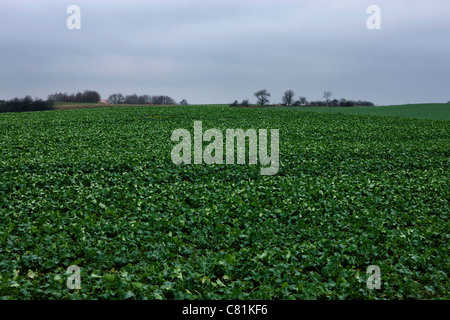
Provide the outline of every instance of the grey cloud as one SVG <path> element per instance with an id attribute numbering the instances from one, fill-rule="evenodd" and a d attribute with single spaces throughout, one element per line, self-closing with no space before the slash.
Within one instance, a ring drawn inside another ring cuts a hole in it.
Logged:
<path id="1" fill-rule="evenodd" d="M 367 99 L 382 104 L 449 101 L 450 97 L 445 84 L 449 84 L 450 23 L 446 15 L 450 10 L 448 1 L 360 1 L 242 0 L 98 1 L 76 1 L 81 8 L 82 30 L 67 30 L 65 23 L 68 16 L 65 11 L 70 1 L 17 1 L 7 0 L 0 3 L 0 41 L 2 48 L 0 55 L 0 100 L 28 94 L 43 97 L 55 91 L 97 90 L 105 97 L 114 92 L 133 93 L 168 94 L 178 100 L 185 98 L 191 103 L 225 103 L 238 99 L 253 98 L 253 92 L 264 87 L 272 93 L 272 102 L 279 102 L 284 91 L 290 89 L 311 99 L 321 99 L 323 90 L 332 90 L 335 98 Z M 382 30 L 368 30 L 366 26 L 366 8 L 372 4 L 379 4 L 382 11 Z"/>

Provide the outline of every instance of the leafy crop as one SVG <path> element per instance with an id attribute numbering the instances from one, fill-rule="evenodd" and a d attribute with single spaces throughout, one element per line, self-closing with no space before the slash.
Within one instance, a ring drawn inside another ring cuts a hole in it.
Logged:
<path id="1" fill-rule="evenodd" d="M 297 110 L 181 106 L 89 109 L 0 115 L 0 297 L 10 299 L 449 299 L 449 248 L 449 121 L 443 121 L 305 112 Z M 203 128 L 280 129 L 280 169 L 276 176 L 260 176 L 258 165 L 174 165 L 171 161 L 171 132 L 179 128 L 192 130 L 193 120 L 203 120 Z M 68 290 L 66 269 L 70 264 L 81 267 L 81 290 Z M 368 265 L 379 265 L 381 272 L 381 290 L 367 289 Z"/>

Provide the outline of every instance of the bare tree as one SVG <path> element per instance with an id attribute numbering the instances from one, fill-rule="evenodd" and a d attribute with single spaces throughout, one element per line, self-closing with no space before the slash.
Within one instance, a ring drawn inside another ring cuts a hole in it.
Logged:
<path id="1" fill-rule="evenodd" d="M 139 95 L 137 101 L 138 99 L 138 104 L 143 105 L 149 103 L 147 102 L 148 100 L 148 95 Z"/>
<path id="2" fill-rule="evenodd" d="M 180 105 L 188 105 L 188 103 L 186 99 L 182 99 L 180 103 Z"/>
<path id="3" fill-rule="evenodd" d="M 112 104 L 117 104 L 117 94 L 112 94 L 108 97 L 108 101 Z"/>
<path id="4" fill-rule="evenodd" d="M 300 97 L 299 99 L 300 103 L 302 106 L 307 104 L 307 98 L 305 97 Z"/>
<path id="5" fill-rule="evenodd" d="M 128 104 L 132 104 L 134 105 L 139 104 L 139 98 L 137 94 L 134 94 L 130 95 L 126 95 L 125 99 L 125 103 Z"/>
<path id="6" fill-rule="evenodd" d="M 272 95 L 265 89 L 257 91 L 255 94 L 254 94 L 257 99 L 259 104 L 262 106 L 266 105 L 269 101 L 269 97 Z"/>
<path id="7" fill-rule="evenodd" d="M 116 93 L 111 95 L 110 95 L 108 99 L 110 103 L 115 104 L 120 104 L 125 102 L 125 97 L 120 93 Z"/>
<path id="8" fill-rule="evenodd" d="M 152 99 L 152 104 L 159 105 L 175 105 L 176 103 L 174 99 L 168 96 L 162 95 L 156 95 L 151 97 Z"/>
<path id="9" fill-rule="evenodd" d="M 67 93 L 56 93 L 48 95 L 48 100 L 51 100 L 55 102 L 68 102 L 69 97 Z"/>
<path id="10" fill-rule="evenodd" d="M 98 92 L 91 90 L 85 90 L 82 94 L 82 102 L 91 103 L 99 103 L 101 98 L 100 94 Z"/>
<path id="11" fill-rule="evenodd" d="M 292 105 L 295 94 L 293 90 L 287 90 L 284 94 L 282 98 L 282 104 L 289 106 Z"/>
<path id="12" fill-rule="evenodd" d="M 329 104 L 330 98 L 332 96 L 332 92 L 330 91 L 324 91 L 324 92 L 323 96 L 326 101 L 328 107 Z"/>

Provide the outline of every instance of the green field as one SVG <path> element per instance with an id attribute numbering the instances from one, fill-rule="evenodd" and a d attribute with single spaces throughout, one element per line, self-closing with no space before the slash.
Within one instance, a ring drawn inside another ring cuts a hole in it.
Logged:
<path id="1" fill-rule="evenodd" d="M 304 111 L 306 108 L 234 108 L 215 106 L 108 108 L 0 114 L 0 298 L 7 299 L 450 299 L 449 155 L 450 149 L 448 107 L 443 109 L 445 121 L 399 117 L 388 117 Z M 173 129 L 184 128 L 192 132 L 195 120 L 203 121 L 203 129 L 280 129 L 280 169 L 275 176 L 261 176 L 258 165 L 174 165 L 171 160 Z M 66 270 L 71 264 L 81 267 L 81 290 L 68 290 Z M 367 267 L 378 265 L 381 272 L 381 289 L 367 289 Z"/>
<path id="2" fill-rule="evenodd" d="M 392 116 L 414 118 L 445 120 L 450 120 L 450 104 L 420 104 L 402 105 L 388 106 L 366 107 L 296 107 L 296 109 L 300 109 L 306 111 L 314 111 L 335 113 L 352 114 L 374 115 L 385 116 Z"/>

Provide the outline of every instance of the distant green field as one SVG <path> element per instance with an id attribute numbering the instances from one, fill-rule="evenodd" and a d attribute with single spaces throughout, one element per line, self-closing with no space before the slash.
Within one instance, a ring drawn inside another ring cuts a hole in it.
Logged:
<path id="1" fill-rule="evenodd" d="M 396 116 L 414 118 L 445 120 L 450 120 L 450 104 L 413 104 L 409 105 L 380 106 L 374 107 L 285 107 L 288 108 L 292 108 L 306 111 L 327 112 L 333 113 L 356 114 L 390 116 Z"/>
<path id="2" fill-rule="evenodd" d="M 379 106 L 375 107 L 266 107 L 271 108 L 295 110 L 321 112 L 349 114 L 374 115 L 385 116 L 395 116 L 413 118 L 445 120 L 450 120 L 450 104 L 412 104 L 408 105 Z M 123 104 L 119 105 L 86 103 L 55 103 L 55 109 L 58 110 L 73 109 L 94 108 L 134 107 L 133 105 Z M 227 107 L 227 104 L 210 104 L 198 106 L 201 107 Z M 254 107 L 259 108 L 255 104 Z"/>

